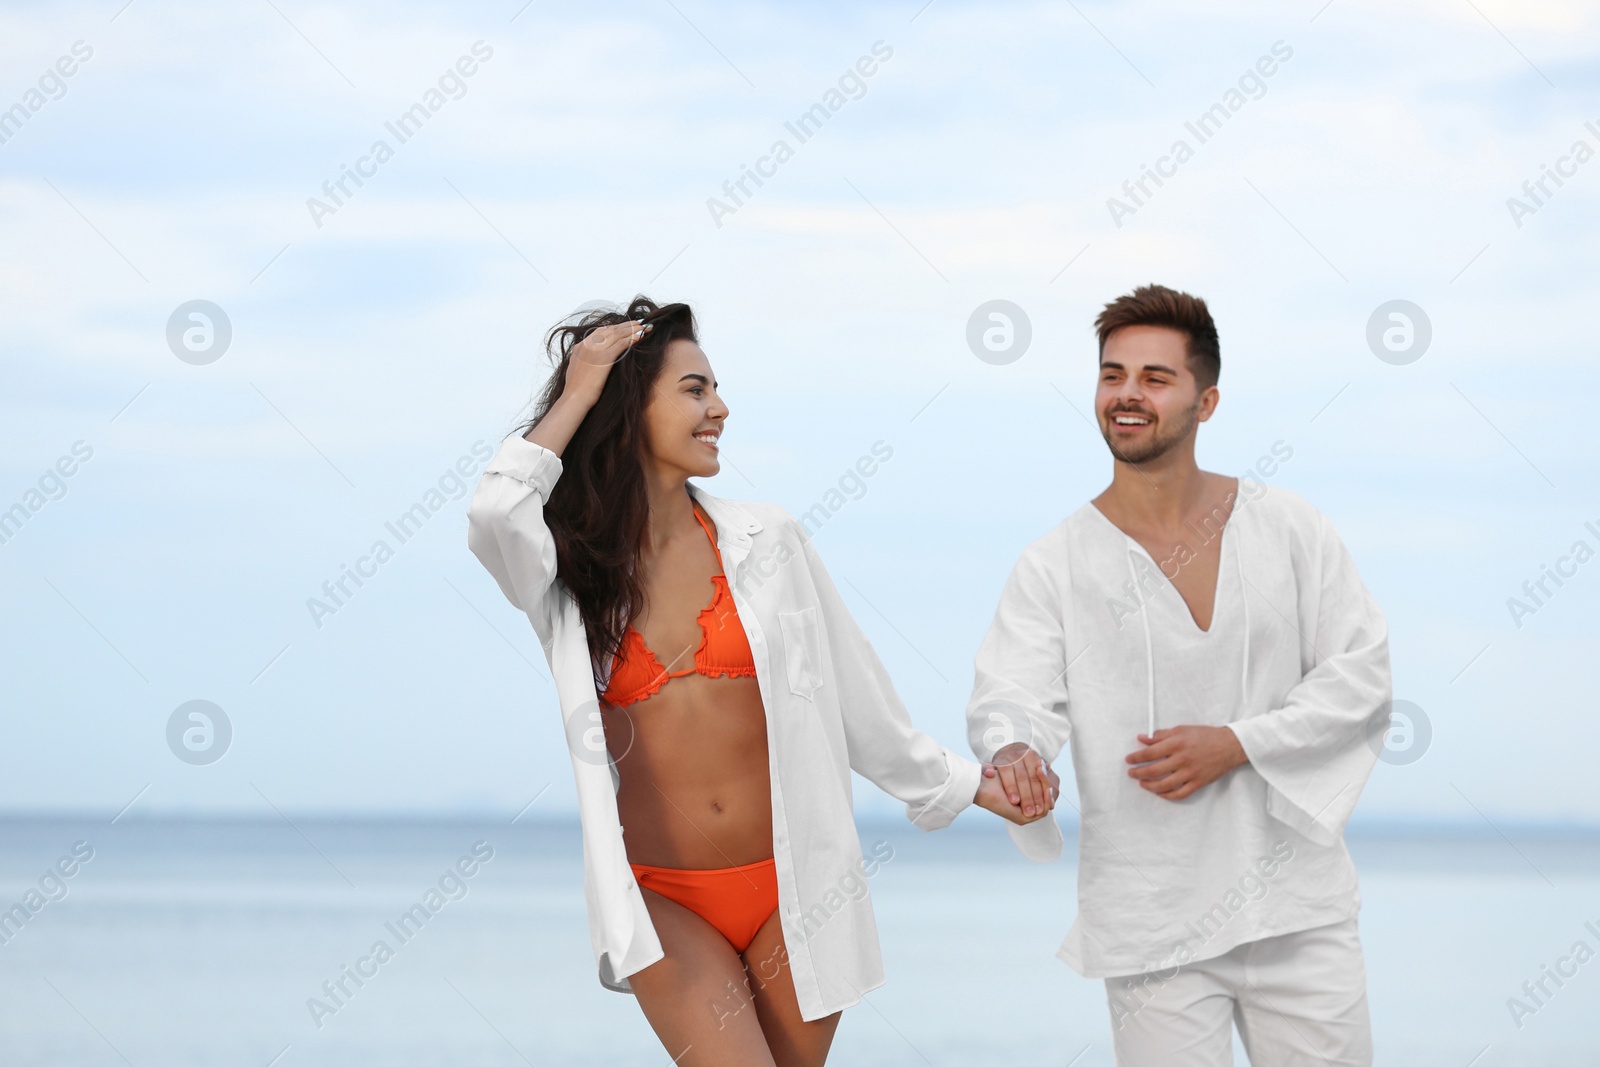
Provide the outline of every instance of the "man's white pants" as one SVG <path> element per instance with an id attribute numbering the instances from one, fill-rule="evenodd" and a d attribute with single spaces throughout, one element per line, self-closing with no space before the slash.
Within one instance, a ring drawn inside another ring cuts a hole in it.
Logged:
<path id="1" fill-rule="evenodd" d="M 1253 1067 L 1371 1067 L 1372 1049 L 1364 964 L 1355 917 L 1342 922 L 1241 944 L 1223 955 L 1163 971 L 1105 979 L 1118 1067 L 1229 1067 L 1233 1061 L 1232 1024 L 1236 1024 Z"/>

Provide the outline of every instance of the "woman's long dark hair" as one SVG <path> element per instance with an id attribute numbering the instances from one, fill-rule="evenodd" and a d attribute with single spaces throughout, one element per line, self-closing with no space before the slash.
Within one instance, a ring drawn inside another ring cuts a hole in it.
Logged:
<path id="1" fill-rule="evenodd" d="M 545 346 L 556 367 L 537 402 L 532 420 L 519 431 L 525 434 L 546 416 L 563 391 L 573 348 L 596 328 L 641 319 L 654 327 L 612 365 L 599 399 L 580 424 L 561 457 L 563 470 L 543 510 L 556 547 L 557 575 L 578 605 L 587 635 L 597 690 L 601 685 L 601 665 L 609 662 L 645 599 L 636 568 L 647 530 L 648 502 L 644 474 L 645 444 L 644 413 L 669 344 L 675 340 L 698 341 L 693 311 L 683 302 L 658 305 L 640 294 L 623 311 L 595 310 L 573 314 L 550 330 Z"/>

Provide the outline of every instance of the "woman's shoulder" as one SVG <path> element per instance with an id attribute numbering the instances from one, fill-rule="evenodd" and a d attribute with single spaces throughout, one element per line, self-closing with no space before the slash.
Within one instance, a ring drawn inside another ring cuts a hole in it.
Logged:
<path id="1" fill-rule="evenodd" d="M 720 517 L 727 521 L 744 527 L 748 533 L 768 524 L 781 524 L 789 518 L 787 511 L 777 504 L 765 501 L 737 499 L 719 495 L 698 482 L 690 481 L 688 485 L 692 496 L 706 511 L 713 521 Z"/>
<path id="2" fill-rule="evenodd" d="M 779 540 L 797 543 L 806 537 L 801 525 L 782 505 L 768 501 L 731 499 L 719 496 L 708 491 L 702 486 L 691 483 L 693 494 L 717 528 L 720 535 L 735 539 L 747 536 L 760 543 Z"/>
<path id="3" fill-rule="evenodd" d="M 791 527 L 798 527 L 799 523 L 795 518 L 783 505 L 769 501 L 737 501 L 737 505 L 748 512 L 760 522 L 763 527 L 771 527 L 781 530 Z"/>

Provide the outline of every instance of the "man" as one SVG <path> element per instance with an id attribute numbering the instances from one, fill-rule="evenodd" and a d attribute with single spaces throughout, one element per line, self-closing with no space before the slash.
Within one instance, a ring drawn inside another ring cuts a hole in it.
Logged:
<path id="1" fill-rule="evenodd" d="M 1079 911 L 1057 955 L 1083 975 L 1106 982 L 1118 1064 L 1169 1066 L 1231 1064 L 1233 1022 L 1255 1065 L 1370 1065 L 1372 1046 L 1358 929 L 1359 890 L 1342 831 L 1377 757 L 1392 693 L 1385 621 L 1328 519 L 1288 489 L 1200 470 L 1194 456 L 1196 432 L 1218 406 L 1219 336 L 1203 300 L 1154 284 L 1110 302 L 1096 319 L 1101 361 L 1094 411 L 1114 459 L 1111 486 L 1026 548 L 1010 575 L 979 653 L 968 714 L 970 742 L 980 759 L 998 764 L 1007 795 L 1031 814 L 1048 800 L 1038 774 L 1070 741 L 1080 800 Z M 1049 818 L 1008 829 L 1021 850 L 1034 859 L 1055 858 L 1063 838 Z"/>

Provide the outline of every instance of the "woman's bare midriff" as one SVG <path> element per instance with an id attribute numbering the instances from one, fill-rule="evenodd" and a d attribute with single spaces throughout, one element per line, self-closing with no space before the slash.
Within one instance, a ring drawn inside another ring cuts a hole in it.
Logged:
<path id="1" fill-rule="evenodd" d="M 770 781 L 765 715 L 756 677 L 711 677 L 693 673 L 668 679 L 656 693 L 625 708 L 606 708 L 602 713 L 607 745 L 619 773 L 618 807 L 629 862 L 684 869 L 715 869 L 756 863 L 773 856 Z"/>

